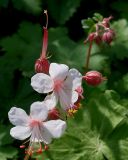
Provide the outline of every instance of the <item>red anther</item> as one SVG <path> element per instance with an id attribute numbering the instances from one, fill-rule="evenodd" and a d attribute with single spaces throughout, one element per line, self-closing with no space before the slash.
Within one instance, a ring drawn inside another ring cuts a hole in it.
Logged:
<path id="1" fill-rule="evenodd" d="M 22 149 L 26 147 L 25 145 L 20 145 L 21 150 Z"/>
<path id="2" fill-rule="evenodd" d="M 49 146 L 45 145 L 44 148 L 44 150 L 48 150 L 49 148 Z"/>
<path id="3" fill-rule="evenodd" d="M 102 75 L 100 72 L 96 71 L 90 71 L 86 73 L 84 77 L 83 75 L 83 79 L 88 83 L 86 84 L 93 86 L 97 86 L 102 83 L 102 81 L 106 80 Z"/>
<path id="4" fill-rule="evenodd" d="M 48 58 L 44 58 L 42 59 L 37 59 L 35 65 L 35 72 L 38 73 L 43 73 L 48 74 L 49 72 L 49 67 L 50 65 L 48 60 L 46 59 Z"/>
<path id="5" fill-rule="evenodd" d="M 113 40 L 115 36 L 115 32 L 111 29 L 110 28 L 107 32 L 106 30 L 102 36 L 102 40 L 107 43 L 110 44 Z"/>
<path id="6" fill-rule="evenodd" d="M 53 108 L 53 109 L 49 111 L 48 116 L 49 119 L 52 120 L 60 119 L 60 114 L 58 109 L 57 108 Z"/>

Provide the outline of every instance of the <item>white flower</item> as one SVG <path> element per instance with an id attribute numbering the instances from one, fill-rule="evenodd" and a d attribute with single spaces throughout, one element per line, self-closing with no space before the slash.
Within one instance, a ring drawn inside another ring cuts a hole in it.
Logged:
<path id="1" fill-rule="evenodd" d="M 35 91 L 36 91 L 39 93 L 48 93 L 52 92 L 50 95 L 46 96 L 45 101 L 53 105 L 48 105 L 55 107 L 58 101 L 58 99 L 60 103 L 62 108 L 65 110 L 66 110 L 72 106 L 78 99 L 78 92 L 75 90 L 79 87 L 81 87 L 82 76 L 79 71 L 78 71 L 75 69 L 70 69 L 69 71 L 69 67 L 67 65 L 61 64 L 51 63 L 50 66 L 49 71 L 49 75 L 47 75 L 43 73 L 38 73 L 31 78 L 31 85 Z"/>
<path id="2" fill-rule="evenodd" d="M 47 106 L 43 103 L 45 102 L 34 102 L 31 106 L 30 112 L 30 116 L 28 116 L 24 110 L 19 108 L 13 107 L 10 110 L 8 114 L 10 122 L 14 125 L 16 125 L 10 131 L 11 136 L 15 138 L 15 139 L 24 140 L 29 137 L 30 137 L 29 150 L 28 148 L 29 152 L 33 152 L 32 147 L 34 142 L 38 142 L 40 145 L 40 150 L 42 150 L 41 143 L 42 141 L 44 144 L 48 144 L 51 142 L 52 138 L 57 138 L 61 137 L 64 132 L 66 128 L 66 124 L 64 121 L 60 120 L 54 120 L 46 121 L 48 114 Z"/>

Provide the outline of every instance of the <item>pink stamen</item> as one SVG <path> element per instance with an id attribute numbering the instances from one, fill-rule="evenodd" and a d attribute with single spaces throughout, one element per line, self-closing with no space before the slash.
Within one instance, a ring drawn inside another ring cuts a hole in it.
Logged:
<path id="1" fill-rule="evenodd" d="M 41 124 L 41 121 L 33 119 L 30 121 L 30 125 L 31 127 L 38 126 Z"/>
<path id="2" fill-rule="evenodd" d="M 63 81 L 59 80 L 55 80 L 57 81 L 54 81 L 54 89 L 55 91 L 59 91 L 60 89 L 61 88 L 62 88 Z"/>

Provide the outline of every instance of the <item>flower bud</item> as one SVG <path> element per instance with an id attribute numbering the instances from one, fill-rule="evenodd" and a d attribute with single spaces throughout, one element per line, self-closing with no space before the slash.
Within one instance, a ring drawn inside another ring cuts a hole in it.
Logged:
<path id="1" fill-rule="evenodd" d="M 110 20 L 113 19 L 113 16 L 109 16 L 111 17 L 105 18 L 103 19 L 102 23 L 105 27 L 109 28 L 110 26 Z"/>
<path id="2" fill-rule="evenodd" d="M 57 108 L 53 108 L 53 109 L 49 111 L 48 116 L 49 119 L 52 120 L 60 119 L 60 114 L 58 109 Z"/>
<path id="3" fill-rule="evenodd" d="M 43 73 L 48 74 L 49 72 L 49 65 L 50 67 L 49 61 L 45 58 L 41 59 L 37 59 L 35 65 L 35 72 L 38 73 Z"/>
<path id="4" fill-rule="evenodd" d="M 90 41 L 90 42 L 94 40 L 96 35 L 96 34 L 97 33 L 94 32 L 90 33 L 88 37 L 88 41 Z"/>
<path id="5" fill-rule="evenodd" d="M 102 83 L 102 81 L 106 79 L 107 78 L 103 77 L 101 73 L 97 71 L 90 71 L 86 73 L 84 77 L 83 75 L 83 79 L 85 80 L 87 84 L 93 86 L 97 86 Z"/>
<path id="6" fill-rule="evenodd" d="M 97 45 L 101 45 L 100 44 L 102 41 L 102 39 L 100 35 L 97 34 L 99 33 L 93 32 L 91 33 L 90 33 L 88 37 L 84 42 L 85 43 L 87 43 L 89 41 L 90 42 L 95 41 Z"/>
<path id="7" fill-rule="evenodd" d="M 101 36 L 97 35 L 95 38 L 95 41 L 97 45 L 100 45 L 102 41 L 102 40 Z"/>
<path id="8" fill-rule="evenodd" d="M 102 39 L 103 41 L 109 44 L 111 43 L 115 36 L 115 34 L 113 30 L 109 29 L 109 30 L 104 33 L 103 32 Z"/>

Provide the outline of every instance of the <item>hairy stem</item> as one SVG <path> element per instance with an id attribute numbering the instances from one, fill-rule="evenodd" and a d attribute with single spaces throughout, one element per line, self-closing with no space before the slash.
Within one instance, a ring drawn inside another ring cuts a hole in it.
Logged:
<path id="1" fill-rule="evenodd" d="M 91 41 L 89 45 L 89 46 L 86 59 L 85 68 L 87 70 L 88 70 L 90 58 L 92 46 L 93 41 Z"/>

